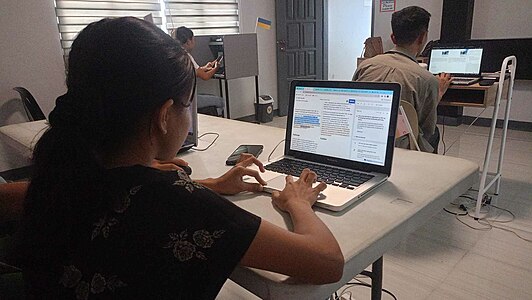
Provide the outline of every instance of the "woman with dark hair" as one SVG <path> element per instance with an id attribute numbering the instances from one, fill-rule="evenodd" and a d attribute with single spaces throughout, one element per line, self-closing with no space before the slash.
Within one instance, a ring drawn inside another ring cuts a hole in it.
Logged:
<path id="1" fill-rule="evenodd" d="M 282 229 L 234 205 L 219 194 L 234 194 L 244 191 L 259 192 L 264 183 L 258 172 L 245 167 L 255 163 L 263 171 L 263 165 L 254 157 L 247 157 L 221 177 L 193 181 L 182 171 L 163 171 L 149 167 L 154 159 L 165 161 L 172 160 L 186 137 L 190 122 L 187 108 L 193 99 L 195 78 L 192 63 L 178 43 L 154 25 L 134 17 L 100 20 L 83 29 L 73 43 L 69 57 L 66 94 L 57 99 L 56 106 L 49 117 L 50 127 L 39 140 L 34 152 L 34 172 L 26 194 L 21 238 L 17 249 L 18 263 L 22 267 L 30 297 L 57 299 L 73 298 L 182 299 L 213 299 L 237 264 L 288 274 L 298 281 L 318 284 L 340 280 L 343 268 L 343 256 L 335 239 L 311 208 L 319 192 L 325 188 L 323 182 L 313 189 L 316 174 L 306 169 L 297 181 L 288 178 L 286 188 L 272 197 L 274 204 L 280 209 L 289 213 L 293 223 L 293 232 Z M 241 178 L 245 175 L 254 176 L 260 184 L 245 183 Z"/>
<path id="2" fill-rule="evenodd" d="M 204 80 L 208 80 L 212 78 L 218 69 L 219 67 L 219 61 L 215 60 L 209 62 L 203 66 L 198 65 L 193 57 L 190 53 L 195 47 L 195 38 L 192 30 L 184 26 L 182 26 L 173 30 L 171 36 L 180 42 L 192 61 L 196 74 L 196 76 Z"/>

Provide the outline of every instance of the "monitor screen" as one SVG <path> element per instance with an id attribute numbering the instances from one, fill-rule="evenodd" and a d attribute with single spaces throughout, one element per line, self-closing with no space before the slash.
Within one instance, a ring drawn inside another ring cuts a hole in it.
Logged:
<path id="1" fill-rule="evenodd" d="M 431 52 L 429 63 L 429 71 L 434 74 L 445 73 L 471 75 L 480 75 L 480 71 L 483 48 L 433 48 Z"/>
<path id="2" fill-rule="evenodd" d="M 334 87 L 295 86 L 295 94 L 290 142 L 290 150 L 338 158 L 380 166 L 384 166 L 386 157 L 394 90 L 359 89 Z"/>

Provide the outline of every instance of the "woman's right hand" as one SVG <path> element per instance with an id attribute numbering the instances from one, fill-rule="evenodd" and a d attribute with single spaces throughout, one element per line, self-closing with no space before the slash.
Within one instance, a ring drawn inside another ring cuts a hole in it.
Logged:
<path id="1" fill-rule="evenodd" d="M 294 206 L 301 205 L 306 205 L 310 207 L 317 201 L 318 194 L 326 189 L 326 183 L 320 182 L 314 189 L 312 186 L 316 180 L 317 176 L 316 173 L 308 169 L 304 169 L 301 174 L 298 180 L 294 181 L 291 175 L 286 176 L 286 185 L 282 192 L 273 192 L 272 197 L 273 203 L 280 209 L 289 213 Z"/>
<path id="2" fill-rule="evenodd" d="M 273 203 L 280 209 L 289 213 L 293 227 L 291 232 L 275 225 L 263 219 L 254 239 L 240 263 L 245 266 L 267 270 L 291 276 L 291 280 L 302 283 L 321 284 L 336 282 L 341 279 L 344 267 L 344 258 L 338 243 L 332 233 L 311 208 L 317 199 L 318 194 L 326 188 L 325 182 L 319 183 L 316 187 L 312 187 L 317 177 L 315 173 L 306 168 L 296 182 L 291 176 L 287 176 L 285 188 L 280 192 L 276 192 L 272 194 Z"/>

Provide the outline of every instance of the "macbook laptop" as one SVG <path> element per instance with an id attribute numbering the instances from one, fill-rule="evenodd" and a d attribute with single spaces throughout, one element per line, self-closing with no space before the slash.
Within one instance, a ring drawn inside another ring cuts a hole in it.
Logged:
<path id="1" fill-rule="evenodd" d="M 194 98 L 191 104 L 188 108 L 190 113 L 189 115 L 191 119 L 191 125 L 188 131 L 187 136 L 183 144 L 178 152 L 179 153 L 186 151 L 190 149 L 198 144 L 198 124 L 197 99 L 197 95 L 198 94 L 194 93 Z"/>
<path id="2" fill-rule="evenodd" d="M 267 172 L 261 175 L 267 182 L 266 191 L 281 190 L 285 187 L 285 175 L 293 175 L 296 180 L 304 168 L 308 168 L 317 173 L 319 180 L 327 183 L 327 189 L 320 194 L 316 205 L 334 211 L 340 211 L 359 199 L 384 182 L 390 176 L 391 170 L 400 93 L 400 85 L 396 83 L 382 83 L 331 81 L 304 81 L 294 80 L 291 84 L 284 156 L 265 166 Z"/>
<path id="3" fill-rule="evenodd" d="M 453 78 L 452 84 L 468 85 L 477 82 L 481 76 L 481 65 L 483 49 L 478 47 L 455 47 L 440 46 L 432 48 L 429 60 L 428 70 L 435 75 L 443 72 L 450 73 Z"/>

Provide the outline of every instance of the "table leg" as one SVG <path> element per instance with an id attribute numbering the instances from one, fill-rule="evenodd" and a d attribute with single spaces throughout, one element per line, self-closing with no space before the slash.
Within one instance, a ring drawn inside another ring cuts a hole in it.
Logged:
<path id="1" fill-rule="evenodd" d="M 383 267 L 383 257 L 381 256 L 380 258 L 375 261 L 372 265 L 372 270 L 370 271 L 364 271 L 360 273 L 371 278 L 371 299 L 374 300 L 381 300 L 382 294 Z"/>
<path id="2" fill-rule="evenodd" d="M 259 92 L 258 81 L 258 77 L 256 74 L 255 79 L 255 92 L 256 96 L 255 105 L 255 121 L 259 124 L 260 124 L 259 117 Z"/>
<path id="3" fill-rule="evenodd" d="M 227 119 L 230 119 L 230 115 L 229 98 L 229 92 L 228 81 L 229 80 L 225 79 L 225 87 L 226 105 L 226 113 Z"/>

